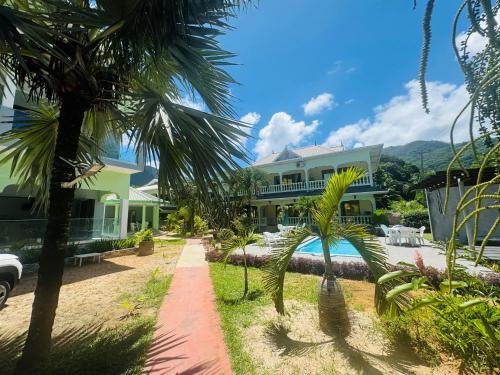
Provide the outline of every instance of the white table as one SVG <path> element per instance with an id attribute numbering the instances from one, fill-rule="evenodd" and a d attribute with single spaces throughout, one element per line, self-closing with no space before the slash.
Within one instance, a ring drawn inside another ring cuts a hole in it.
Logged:
<path id="1" fill-rule="evenodd" d="M 409 227 L 401 226 L 394 226 L 389 229 L 390 236 L 393 240 L 401 245 L 403 241 L 408 243 L 412 246 L 417 246 L 417 229 Z"/>
<path id="2" fill-rule="evenodd" d="M 95 262 L 97 258 L 97 263 L 100 263 L 102 254 L 100 253 L 88 253 L 86 254 L 79 254 L 74 256 L 74 265 L 76 266 L 79 259 L 79 267 L 83 266 L 82 265 L 83 259 L 88 258 L 93 258 L 91 259 Z"/>

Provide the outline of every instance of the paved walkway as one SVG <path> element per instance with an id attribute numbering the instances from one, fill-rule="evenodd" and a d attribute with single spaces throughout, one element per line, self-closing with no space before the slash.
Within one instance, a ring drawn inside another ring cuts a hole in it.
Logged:
<path id="1" fill-rule="evenodd" d="M 175 374 L 192 375 L 196 374 L 211 375 L 232 375 L 230 363 L 225 347 L 219 319 L 215 304 L 215 298 L 209 273 L 208 265 L 204 259 L 204 250 L 199 240 L 188 240 L 188 244 L 184 248 L 178 263 L 169 292 L 161 307 L 153 344 L 148 355 L 145 370 L 146 374 Z"/>

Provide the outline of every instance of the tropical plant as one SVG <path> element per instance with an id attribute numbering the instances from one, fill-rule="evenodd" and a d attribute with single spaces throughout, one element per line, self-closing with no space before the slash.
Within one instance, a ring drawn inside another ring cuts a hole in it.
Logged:
<path id="1" fill-rule="evenodd" d="M 352 183 L 363 176 L 366 172 L 357 168 L 350 168 L 345 171 L 332 176 L 312 213 L 313 219 L 317 226 L 317 231 L 307 228 L 299 228 L 289 234 L 283 245 L 272 250 L 269 261 L 264 270 L 264 287 L 272 296 L 278 314 L 284 314 L 283 287 L 287 268 L 293 254 L 302 242 L 309 236 L 318 236 L 322 244 L 324 263 L 324 275 L 319 285 L 319 301 L 318 305 L 321 330 L 328 334 L 339 334 L 345 337 L 350 331 L 350 326 L 342 290 L 334 275 L 330 253 L 330 248 L 342 239 L 346 239 L 354 246 L 364 259 L 373 275 L 378 278 L 387 272 L 386 256 L 380 243 L 369 235 L 363 227 L 350 224 L 343 224 L 338 219 L 338 207 L 343 195 Z M 406 299 L 402 298 L 388 302 L 385 298 L 385 293 L 389 288 L 385 286 L 377 286 L 375 296 L 377 311 L 381 313 L 396 314 L 401 307 L 405 305 Z"/>
<path id="2" fill-rule="evenodd" d="M 250 168 L 243 168 L 235 171 L 231 176 L 229 183 L 229 190 L 234 199 L 241 199 L 241 204 L 246 210 L 246 215 L 250 218 L 252 213 L 250 207 L 252 197 L 259 192 L 260 188 L 269 184 L 267 173 L 264 172 L 258 169 Z"/>
<path id="3" fill-rule="evenodd" d="M 243 254 L 244 278 L 244 289 L 243 298 L 246 298 L 248 291 L 248 276 L 247 259 L 246 246 L 251 243 L 256 242 L 258 238 L 252 231 L 248 233 L 243 235 L 238 236 L 234 236 L 226 241 L 222 242 L 222 254 L 223 252 L 222 260 L 225 266 L 232 253 L 236 250 L 241 249 Z"/>
<path id="4" fill-rule="evenodd" d="M 2 158 L 12 160 L 11 171 L 22 186 L 37 181 L 37 199 L 46 202 L 48 221 L 42 252 L 30 326 L 23 354 L 18 366 L 18 373 L 31 373 L 48 353 L 64 266 L 64 246 L 68 238 L 69 219 L 75 188 L 64 188 L 62 184 L 75 180 L 74 163 L 100 164 L 97 149 L 104 135 L 112 133 L 128 136 L 138 156 L 160 166 L 159 179 L 160 194 L 193 179 L 203 191 L 227 178 L 228 172 L 237 166 L 235 159 L 247 159 L 239 142 L 245 135 L 241 123 L 227 118 L 232 115 L 229 85 L 235 81 L 223 70 L 232 55 L 221 48 L 217 39 L 228 27 L 227 21 L 245 1 L 234 0 L 193 2 L 185 0 L 67 1 L 16 0 L 0 2 L 0 84 L 10 80 L 25 91 L 33 103 L 49 102 L 58 106 L 57 125 L 19 127 L 1 137 L 20 140 L 17 145 L 2 151 Z M 196 93 L 211 113 L 206 113 L 179 104 L 183 94 Z M 94 124 L 94 138 L 86 137 L 84 122 Z M 92 146 L 88 150 L 81 146 L 88 142 Z M 50 133 L 51 138 L 45 138 L 44 133 Z"/>
<path id="5" fill-rule="evenodd" d="M 318 199 L 317 197 L 311 197 L 303 196 L 299 198 L 295 204 L 295 208 L 298 210 L 299 214 L 299 218 L 300 222 L 305 222 L 306 218 L 310 223 L 312 213 L 316 206 L 316 203 Z"/>

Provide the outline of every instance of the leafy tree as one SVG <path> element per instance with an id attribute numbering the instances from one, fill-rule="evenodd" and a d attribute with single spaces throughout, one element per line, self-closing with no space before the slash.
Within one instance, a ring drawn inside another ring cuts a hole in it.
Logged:
<path id="1" fill-rule="evenodd" d="M 364 175 L 366 171 L 356 168 L 350 168 L 345 171 L 332 176 L 312 213 L 314 221 L 317 225 L 317 231 L 307 228 L 296 229 L 286 239 L 284 245 L 272 250 L 264 272 L 264 287 L 272 296 L 278 314 L 284 314 L 283 287 L 287 268 L 293 254 L 304 240 L 310 236 L 318 236 L 322 245 L 325 268 L 325 272 L 319 286 L 319 305 L 320 327 L 326 334 L 339 334 L 344 337 L 350 332 L 350 326 L 342 290 L 334 275 L 329 248 L 342 239 L 348 240 L 358 251 L 368 265 L 373 275 L 377 278 L 388 272 L 385 253 L 382 246 L 378 240 L 369 235 L 363 227 L 352 224 L 344 224 L 338 221 L 338 205 L 349 186 Z M 391 288 L 385 284 L 381 287 L 377 287 L 375 297 L 378 313 L 396 313 L 405 302 L 402 298 L 390 303 L 385 300 L 385 292 Z"/>
<path id="2" fill-rule="evenodd" d="M 237 166 L 233 158 L 246 160 L 239 140 L 246 135 L 239 122 L 226 118 L 232 115 L 229 86 L 235 81 L 223 69 L 232 55 L 219 46 L 217 39 L 228 27 L 227 21 L 244 1 L 233 0 L 192 2 L 187 0 L 69 1 L 17 0 L 0 2 L 0 78 L 0 84 L 10 79 L 26 91 L 34 104 L 46 101 L 59 107 L 55 141 L 51 146 L 43 138 L 44 127 L 32 128 L 23 150 L 13 147 L 4 150 L 3 157 L 12 159 L 12 174 L 18 176 L 21 186 L 31 180 L 39 182 L 37 198 L 46 202 L 48 222 L 41 255 L 39 273 L 29 331 L 22 357 L 18 365 L 18 373 L 31 373 L 48 354 L 64 266 L 64 248 L 68 238 L 69 219 L 75 188 L 64 188 L 62 184 L 75 179 L 74 167 L 66 161 L 99 162 L 98 147 L 100 137 L 85 138 L 84 123 L 94 123 L 95 134 L 128 134 L 138 156 L 160 165 L 159 188 L 164 191 L 193 179 L 203 190 L 227 177 L 228 172 Z M 197 93 L 211 113 L 206 113 L 178 104 L 184 93 Z M 46 146 L 48 155 L 43 164 L 36 160 L 35 150 L 41 145 Z M 83 160 L 80 146 L 84 140 L 92 144 Z M 27 135 L 24 129 L 14 129 L 6 136 Z"/>
<path id="3" fill-rule="evenodd" d="M 261 187 L 268 185 L 268 174 L 258 169 L 248 168 L 236 170 L 232 175 L 229 184 L 229 188 L 234 198 L 241 197 L 243 205 L 247 206 L 247 216 L 251 217 L 251 212 L 249 208 L 253 196 L 258 193 Z"/>
<path id="4" fill-rule="evenodd" d="M 412 164 L 392 156 L 382 155 L 380 161 L 379 166 L 374 175 L 374 179 L 376 184 L 389 192 L 380 199 L 381 207 L 389 207 L 391 202 L 403 199 L 406 200 L 413 200 L 415 197 L 415 190 L 413 187 L 418 181 L 420 174 L 419 168 Z"/>

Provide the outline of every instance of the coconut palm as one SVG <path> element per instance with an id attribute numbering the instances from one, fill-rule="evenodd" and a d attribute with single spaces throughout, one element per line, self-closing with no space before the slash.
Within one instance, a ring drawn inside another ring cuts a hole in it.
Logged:
<path id="1" fill-rule="evenodd" d="M 306 217 L 308 221 L 309 221 L 314 208 L 316 207 L 317 197 L 311 197 L 303 196 L 298 199 L 296 205 L 295 203 L 295 208 L 298 210 L 299 214 L 300 222 L 305 221 Z"/>
<path id="2" fill-rule="evenodd" d="M 231 255 L 235 250 L 241 249 L 243 253 L 244 279 L 244 289 L 243 298 L 245 298 L 248 292 L 248 276 L 247 261 L 246 246 L 251 243 L 256 242 L 258 238 L 253 232 L 250 232 L 234 237 L 226 241 L 222 245 L 222 250 L 223 254 L 222 259 L 225 265 L 227 261 Z"/>
<path id="3" fill-rule="evenodd" d="M 139 157 L 159 165 L 159 184 L 161 192 L 192 180 L 203 190 L 227 178 L 229 171 L 238 167 L 234 159 L 246 159 L 239 140 L 245 136 L 241 123 L 227 118 L 232 116 L 230 86 L 234 81 L 223 69 L 232 55 L 220 47 L 217 38 L 229 27 L 227 21 L 245 1 L 130 0 L 58 1 L 26 0 L 0 1 L 0 85 L 10 80 L 24 90 L 32 103 L 49 102 L 57 107 L 57 126 L 50 125 L 55 135 L 50 146 L 41 135 L 42 127 L 23 140 L 26 149 L 8 148 L 1 157 L 11 157 L 13 175 L 18 177 L 21 185 L 28 185 L 29 180 L 37 182 L 38 199 L 45 202 L 48 222 L 40 259 L 39 273 L 29 331 L 22 357 L 18 365 L 18 373 L 30 373 L 48 353 L 64 266 L 64 247 L 68 238 L 69 219 L 75 189 L 63 187 L 64 183 L 75 179 L 73 163 L 85 160 L 91 164 L 99 161 L 97 137 L 87 136 L 82 123 L 94 122 L 96 133 L 126 134 Z M 186 94 L 195 94 L 211 113 L 205 113 L 179 104 Z M 36 144 L 46 145 L 48 157 L 36 161 Z M 80 151 L 82 140 L 90 144 L 85 153 Z M 15 130 L 7 136 L 15 138 Z"/>
<path id="4" fill-rule="evenodd" d="M 318 304 L 320 327 L 326 334 L 346 336 L 350 333 L 350 327 L 345 302 L 341 287 L 337 281 L 333 269 L 329 248 L 342 239 L 348 240 L 359 252 L 370 269 L 376 279 L 387 272 L 386 257 L 381 244 L 370 236 L 363 227 L 352 224 L 344 224 L 338 221 L 338 208 L 342 197 L 351 184 L 363 176 L 367 172 L 356 168 L 350 168 L 345 171 L 332 176 L 312 212 L 312 216 L 318 231 L 307 228 L 299 228 L 288 235 L 283 246 L 273 249 L 270 258 L 264 270 L 264 287 L 272 296 L 278 314 L 284 314 L 283 287 L 287 268 L 293 254 L 303 241 L 310 236 L 318 236 L 322 244 L 325 272 L 319 284 L 319 300 Z M 406 302 L 402 298 L 392 301 L 388 301 L 384 298 L 385 292 L 392 288 L 382 285 L 377 285 L 375 296 L 376 307 L 379 313 L 394 313 Z"/>

